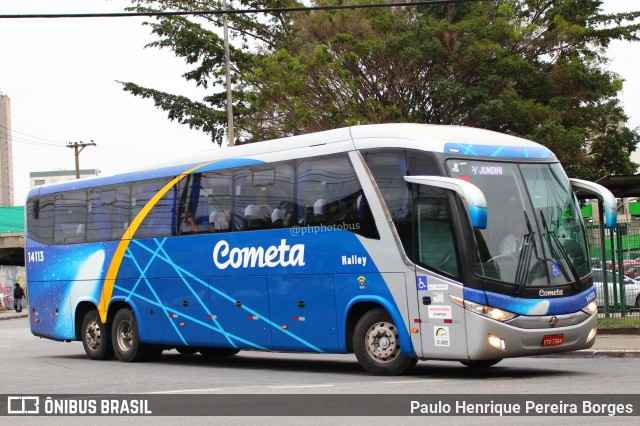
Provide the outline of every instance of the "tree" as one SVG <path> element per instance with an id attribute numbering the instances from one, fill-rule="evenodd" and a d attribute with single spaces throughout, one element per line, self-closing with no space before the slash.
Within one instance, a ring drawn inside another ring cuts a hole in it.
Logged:
<path id="1" fill-rule="evenodd" d="M 234 74 L 234 112 L 243 143 L 361 123 L 402 122 L 466 125 L 517 135 L 543 143 L 556 153 L 570 175 L 594 180 L 605 175 L 633 173 L 636 166 L 628 158 L 640 139 L 638 131 L 623 127 L 627 118 L 616 96 L 623 86 L 620 78 L 606 69 L 605 47 L 614 39 L 637 41 L 640 25 L 634 23 L 640 12 L 612 15 L 602 14 L 600 0 L 506 0 L 423 6 L 283 13 L 270 13 L 265 16 L 233 15 L 230 19 L 236 42 L 231 52 Z M 218 91 L 199 102 L 126 83 L 125 89 L 144 97 L 150 97 L 174 119 L 211 133 L 225 126 L 221 38 L 215 34 L 220 16 L 200 18 L 161 17 L 151 26 L 160 39 L 149 46 L 168 47 L 197 68 L 183 76 L 204 87 L 214 86 Z M 145 4 L 168 10 L 203 10 L 215 8 L 218 2 L 203 0 L 137 2 L 138 10 Z M 239 1 L 235 6 L 245 8 L 293 7 L 296 1 Z M 368 3 L 361 1 L 317 0 L 318 5 Z M 208 31 L 197 19 L 212 26 Z"/>

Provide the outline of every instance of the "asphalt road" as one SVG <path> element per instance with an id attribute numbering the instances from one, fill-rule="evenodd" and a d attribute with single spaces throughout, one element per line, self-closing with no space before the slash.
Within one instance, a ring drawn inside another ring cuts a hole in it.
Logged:
<path id="1" fill-rule="evenodd" d="M 85 357 L 81 342 L 62 343 L 34 337 L 29 333 L 28 322 L 25 318 L 0 322 L 0 371 L 20 373 L 4 374 L 2 394 L 85 394 L 108 395 L 114 394 L 175 395 L 202 394 L 225 395 L 283 395 L 327 395 L 344 394 L 348 401 L 348 395 L 372 394 L 387 395 L 412 394 L 506 394 L 510 395 L 585 394 L 632 394 L 640 402 L 640 363 L 634 358 L 526 358 L 505 360 L 488 370 L 475 371 L 454 362 L 423 361 L 408 375 L 397 377 L 376 377 L 368 375 L 361 369 L 352 355 L 331 355 L 268 353 L 243 351 L 234 357 L 211 360 L 195 355 L 183 356 L 174 351 L 166 351 L 158 362 L 129 364 L 112 361 L 92 361 Z M 623 424 L 636 424 L 638 417 L 533 417 L 526 421 L 532 424 L 596 424 L 616 422 Z M 258 422 L 253 418 L 228 417 L 215 419 L 217 424 L 300 424 L 300 417 L 267 417 Z M 509 419 L 493 417 L 455 417 L 455 424 L 478 424 L 479 418 L 495 425 Z M 164 420 L 173 424 L 211 423 L 200 417 L 169 417 Z M 389 418 L 377 417 L 368 419 L 347 417 L 349 424 L 388 424 Z M 334 424 L 325 417 L 304 418 L 305 424 Z M 419 418 L 404 417 L 396 419 L 395 424 L 419 424 Z M 138 422 L 164 424 L 160 417 L 138 418 Z M 59 417 L 46 424 L 70 424 Z M 94 418 L 91 423 L 99 423 L 106 418 Z"/>

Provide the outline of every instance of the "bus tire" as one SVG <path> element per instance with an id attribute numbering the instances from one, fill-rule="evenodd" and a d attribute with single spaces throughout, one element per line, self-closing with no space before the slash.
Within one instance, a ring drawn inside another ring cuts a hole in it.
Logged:
<path id="1" fill-rule="evenodd" d="M 139 336 L 136 318 L 131 309 L 126 308 L 119 309 L 114 317 L 112 328 L 112 343 L 115 354 L 118 360 L 122 362 L 137 362 L 146 360 L 148 347 L 139 340 Z"/>
<path id="2" fill-rule="evenodd" d="M 401 375 L 417 364 L 417 359 L 402 354 L 400 348 L 399 333 L 387 311 L 382 308 L 377 308 L 369 311 L 360 318 L 355 327 L 353 337 L 353 349 L 359 363 L 369 373 L 375 375 Z"/>
<path id="3" fill-rule="evenodd" d="M 495 365 L 501 361 L 503 359 L 497 359 L 493 360 L 482 360 L 464 361 L 460 361 L 462 364 L 470 368 L 475 369 L 483 369 L 491 367 Z"/>
<path id="4" fill-rule="evenodd" d="M 203 347 L 198 350 L 202 356 L 206 358 L 225 357 L 233 356 L 239 353 L 240 349 L 234 348 L 225 348 L 207 347 Z"/>
<path id="5" fill-rule="evenodd" d="M 81 336 L 84 349 L 88 357 L 93 360 L 109 360 L 113 358 L 114 352 L 108 327 L 99 320 L 98 314 L 97 310 L 91 310 L 84 315 L 81 328 Z"/>

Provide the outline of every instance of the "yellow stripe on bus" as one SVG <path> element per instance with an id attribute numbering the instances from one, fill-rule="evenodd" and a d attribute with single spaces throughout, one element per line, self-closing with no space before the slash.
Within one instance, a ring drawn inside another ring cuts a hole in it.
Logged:
<path id="1" fill-rule="evenodd" d="M 123 237 L 120 241 L 113 256 L 104 281 L 100 300 L 98 310 L 102 323 L 106 323 L 108 307 L 111 299 L 116 278 L 120 268 L 124 256 L 132 238 L 142 222 L 151 210 L 164 195 L 178 182 L 199 168 L 206 166 L 215 162 L 215 161 L 205 163 L 192 168 L 184 172 L 173 179 L 152 197 L 136 216 L 125 232 Z"/>

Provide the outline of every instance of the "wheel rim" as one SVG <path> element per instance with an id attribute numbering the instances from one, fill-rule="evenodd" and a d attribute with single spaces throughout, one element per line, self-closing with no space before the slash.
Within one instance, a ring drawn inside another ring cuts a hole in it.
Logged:
<path id="1" fill-rule="evenodd" d="M 119 348 L 121 352 L 126 352 L 130 350 L 132 345 L 133 336 L 132 335 L 131 325 L 130 321 L 124 320 L 118 324 L 117 331 L 117 343 Z"/>
<path id="2" fill-rule="evenodd" d="M 95 321 L 90 321 L 87 325 L 85 332 L 85 341 L 87 345 L 90 349 L 94 351 L 98 349 L 100 345 L 101 339 L 101 330 L 99 324 Z"/>
<path id="3" fill-rule="evenodd" d="M 370 327 L 365 336 L 365 346 L 368 353 L 375 361 L 382 363 L 388 363 L 396 359 L 400 352 L 400 348 L 398 342 L 398 335 L 396 327 L 392 324 L 387 322 L 379 322 Z"/>

